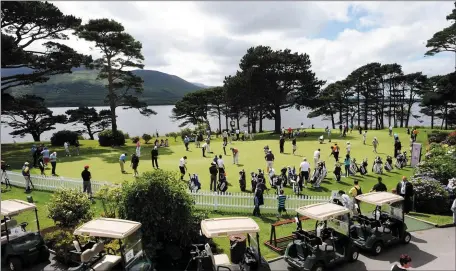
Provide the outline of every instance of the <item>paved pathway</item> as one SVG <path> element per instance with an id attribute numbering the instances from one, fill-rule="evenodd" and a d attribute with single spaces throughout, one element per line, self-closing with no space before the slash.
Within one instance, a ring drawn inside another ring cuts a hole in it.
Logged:
<path id="1" fill-rule="evenodd" d="M 353 263 L 348 263 L 332 270 L 337 271 L 360 271 L 391 270 L 391 266 L 396 262 L 401 254 L 405 253 L 411 255 L 413 270 L 456 270 L 456 263 L 455 258 L 456 252 L 455 248 L 456 244 L 456 227 L 440 229 L 436 228 L 424 231 L 417 231 L 412 233 L 412 240 L 410 244 L 406 245 L 401 245 L 387 249 L 380 255 L 376 257 L 370 255 L 366 252 L 362 252 L 359 257 L 357 262 Z M 288 270 L 288 266 L 283 259 L 270 264 L 271 268 L 278 271 L 284 270 Z"/>

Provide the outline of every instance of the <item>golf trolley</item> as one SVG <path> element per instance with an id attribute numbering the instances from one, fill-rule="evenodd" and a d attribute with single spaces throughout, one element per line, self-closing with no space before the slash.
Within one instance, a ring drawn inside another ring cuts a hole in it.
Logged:
<path id="1" fill-rule="evenodd" d="M 397 158 L 396 156 L 396 166 L 399 170 L 400 169 L 404 168 L 407 164 L 408 160 L 407 159 L 407 154 L 405 151 L 402 154 L 398 154 Z"/>
<path id="2" fill-rule="evenodd" d="M 392 170 L 393 170 L 393 159 L 392 157 L 388 155 L 386 159 L 386 163 L 385 164 L 384 169 L 389 172 Z"/>
<path id="3" fill-rule="evenodd" d="M 360 163 L 359 170 L 360 174 L 364 176 L 365 175 L 367 174 L 368 161 L 366 157 L 361 164 Z"/>
<path id="4" fill-rule="evenodd" d="M 320 161 L 320 163 L 319 161 L 316 168 L 315 168 L 311 178 L 310 179 L 311 184 L 312 182 L 313 187 L 320 187 L 321 182 L 323 181 L 327 174 L 327 170 L 324 161 Z"/>
<path id="5" fill-rule="evenodd" d="M 350 164 L 349 172 L 351 176 L 352 175 L 355 176 L 358 171 L 359 173 L 359 169 L 357 163 L 356 165 L 356 160 L 357 159 L 353 158 Z"/>
<path id="6" fill-rule="evenodd" d="M 197 174 L 189 174 L 190 179 L 188 183 L 189 190 L 192 192 L 196 192 L 201 189 L 201 184 L 199 180 L 199 178 Z"/>
<path id="7" fill-rule="evenodd" d="M 383 174 L 383 162 L 380 156 L 377 156 L 374 161 L 372 169 L 373 172 L 377 174 Z"/>
<path id="8" fill-rule="evenodd" d="M 298 182 L 300 177 L 296 174 L 296 170 L 294 166 L 292 169 L 289 165 L 288 170 L 288 180 L 290 184 L 292 187 L 293 192 L 296 194 L 300 194 L 300 190 Z"/>

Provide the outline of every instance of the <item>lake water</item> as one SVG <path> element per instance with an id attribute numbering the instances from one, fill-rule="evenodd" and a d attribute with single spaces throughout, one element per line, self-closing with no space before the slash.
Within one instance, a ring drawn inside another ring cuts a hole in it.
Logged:
<path id="1" fill-rule="evenodd" d="M 174 122 L 170 117 L 172 114 L 172 105 L 164 106 L 149 106 L 158 114 L 147 117 L 143 116 L 136 109 L 129 109 L 125 110 L 121 108 L 117 108 L 117 123 L 120 130 L 127 132 L 132 136 L 136 135 L 140 136 L 145 133 L 154 133 L 158 131 L 160 135 L 171 132 L 180 130 L 179 126 L 179 122 Z M 302 121 L 305 127 L 309 127 L 313 124 L 317 127 L 324 128 L 322 127 L 331 126 L 331 121 L 320 118 L 307 119 L 308 110 L 303 110 L 299 111 L 295 109 L 282 110 L 282 126 L 287 127 L 299 127 Z M 4 124 L 1 127 L 1 143 L 26 142 L 32 141 L 32 137 L 28 134 L 23 138 L 18 137 L 14 138 L 8 134 L 13 130 L 8 126 Z M 62 129 L 77 130 L 81 128 L 70 124 L 64 125 L 56 125 L 56 129 L 42 134 L 41 141 L 49 141 L 53 133 Z M 420 122 L 411 116 L 410 125 L 425 125 L 430 126 L 430 118 L 422 115 L 421 119 L 424 123 L 418 123 Z M 274 130 L 274 120 L 263 120 L 263 130 Z M 59 108 L 49 108 L 56 114 L 64 114 L 69 109 L 75 109 L 72 107 L 61 107 Z M 210 124 L 213 129 L 218 129 L 218 120 L 214 117 L 209 117 Z M 416 104 L 412 109 L 413 114 L 418 114 L 419 108 Z M 225 120 L 223 116 L 222 121 L 222 130 L 225 126 Z M 96 107 L 97 110 L 106 109 L 109 107 Z M 240 124 L 244 125 L 247 120 L 241 120 Z"/>

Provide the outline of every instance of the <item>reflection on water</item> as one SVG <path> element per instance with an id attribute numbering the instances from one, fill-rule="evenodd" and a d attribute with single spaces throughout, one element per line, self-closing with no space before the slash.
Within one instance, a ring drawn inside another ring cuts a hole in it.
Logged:
<path id="1" fill-rule="evenodd" d="M 149 108 L 157 112 L 157 115 L 146 117 L 142 115 L 135 109 L 126 109 L 118 108 L 116 111 L 118 128 L 123 131 L 128 133 L 132 136 L 140 136 L 145 133 L 155 133 L 157 130 L 160 135 L 179 130 L 179 122 L 174 122 L 169 118 L 172 114 L 173 105 L 167 105 L 163 106 L 150 106 Z M 322 128 L 331 125 L 331 120 L 318 117 L 310 119 L 306 118 L 309 111 L 306 109 L 299 111 L 295 109 L 290 109 L 286 110 L 282 110 L 282 127 L 300 127 L 302 122 L 306 128 L 314 124 L 316 128 Z M 13 130 L 9 126 L 2 124 L 1 129 L 1 143 L 11 143 L 15 140 L 17 142 L 23 142 L 32 141 L 32 137 L 28 134 L 23 138 L 13 138 L 9 133 Z M 81 129 L 81 126 L 75 126 L 71 124 L 61 125 L 56 125 L 56 129 L 42 134 L 41 141 L 49 141 L 54 132 L 65 129 L 72 130 L 76 130 Z M 410 125 L 430 125 L 430 118 L 423 116 L 422 119 L 425 122 L 419 123 L 420 122 L 411 116 Z M 274 120 L 263 120 L 263 130 L 274 130 Z M 64 114 L 69 109 L 74 109 L 74 107 L 62 107 L 60 108 L 49 108 L 56 114 Z M 218 119 L 211 116 L 209 120 L 211 126 L 214 130 L 218 128 Z M 413 115 L 418 114 L 419 109 L 417 105 L 411 108 Z M 225 126 L 225 119 L 223 116 L 222 121 L 222 130 Z M 96 107 L 97 110 L 108 109 L 108 107 Z M 247 123 L 245 118 L 240 123 L 242 126 Z"/>

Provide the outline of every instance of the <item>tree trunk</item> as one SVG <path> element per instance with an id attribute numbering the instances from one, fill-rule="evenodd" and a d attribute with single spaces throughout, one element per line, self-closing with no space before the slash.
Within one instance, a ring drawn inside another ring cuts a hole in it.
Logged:
<path id="1" fill-rule="evenodd" d="M 115 95 L 113 87 L 112 69 L 111 64 L 111 58 L 107 58 L 108 78 L 108 89 L 109 95 L 108 93 L 110 107 L 111 113 L 111 121 L 112 131 L 114 135 L 117 131 L 116 114 L 116 104 Z"/>
<path id="2" fill-rule="evenodd" d="M 86 125 L 88 136 L 89 134 L 90 140 L 94 140 L 94 134 L 91 129 L 90 125 Z"/>
<path id="3" fill-rule="evenodd" d="M 251 122 L 252 128 L 252 133 L 256 133 L 257 132 L 256 127 L 256 120 L 257 122 L 256 118 L 252 118 Z"/>
<path id="4" fill-rule="evenodd" d="M 357 104 L 358 120 L 358 127 L 362 126 L 361 125 L 360 118 L 360 96 L 359 83 L 357 86 Z"/>
<path id="5" fill-rule="evenodd" d="M 240 129 L 240 122 L 239 124 L 240 120 L 239 115 L 236 115 L 236 119 L 237 129 L 241 130 Z"/>
<path id="6" fill-rule="evenodd" d="M 274 132 L 280 134 L 281 130 L 281 113 L 280 106 L 275 106 L 274 113 L 275 113 L 274 117 L 275 123 L 275 127 Z"/>
<path id="7" fill-rule="evenodd" d="M 221 110 L 219 109 L 217 113 L 218 113 L 218 121 L 219 131 L 221 134 L 222 130 L 222 125 L 221 123 L 222 119 Z"/>
<path id="8" fill-rule="evenodd" d="M 250 108 L 248 108 L 247 117 L 247 130 L 249 134 L 251 130 L 250 129 L 251 119 L 250 112 Z"/>
<path id="9" fill-rule="evenodd" d="M 225 116 L 225 118 L 226 130 L 229 131 L 229 127 L 228 124 L 229 126 L 228 122 L 229 123 L 228 119 L 228 115 L 226 112 Z M 229 111 L 225 111 L 227 112 Z"/>
<path id="10" fill-rule="evenodd" d="M 447 107 L 448 103 L 446 103 L 444 113 L 445 129 L 446 131 L 448 128 L 448 105 Z"/>
<path id="11" fill-rule="evenodd" d="M 434 110 L 431 106 L 431 129 L 434 129 Z"/>
<path id="12" fill-rule="evenodd" d="M 331 111 L 330 115 L 331 117 L 332 129 L 335 129 L 335 120 L 334 115 Z"/>
<path id="13" fill-rule="evenodd" d="M 263 132 L 263 114 L 262 110 L 260 110 L 259 115 L 259 131 L 260 133 Z"/>
<path id="14" fill-rule="evenodd" d="M 33 138 L 34 142 L 40 142 L 40 134 L 36 133 L 34 133 L 32 132 L 31 134 Z"/>

